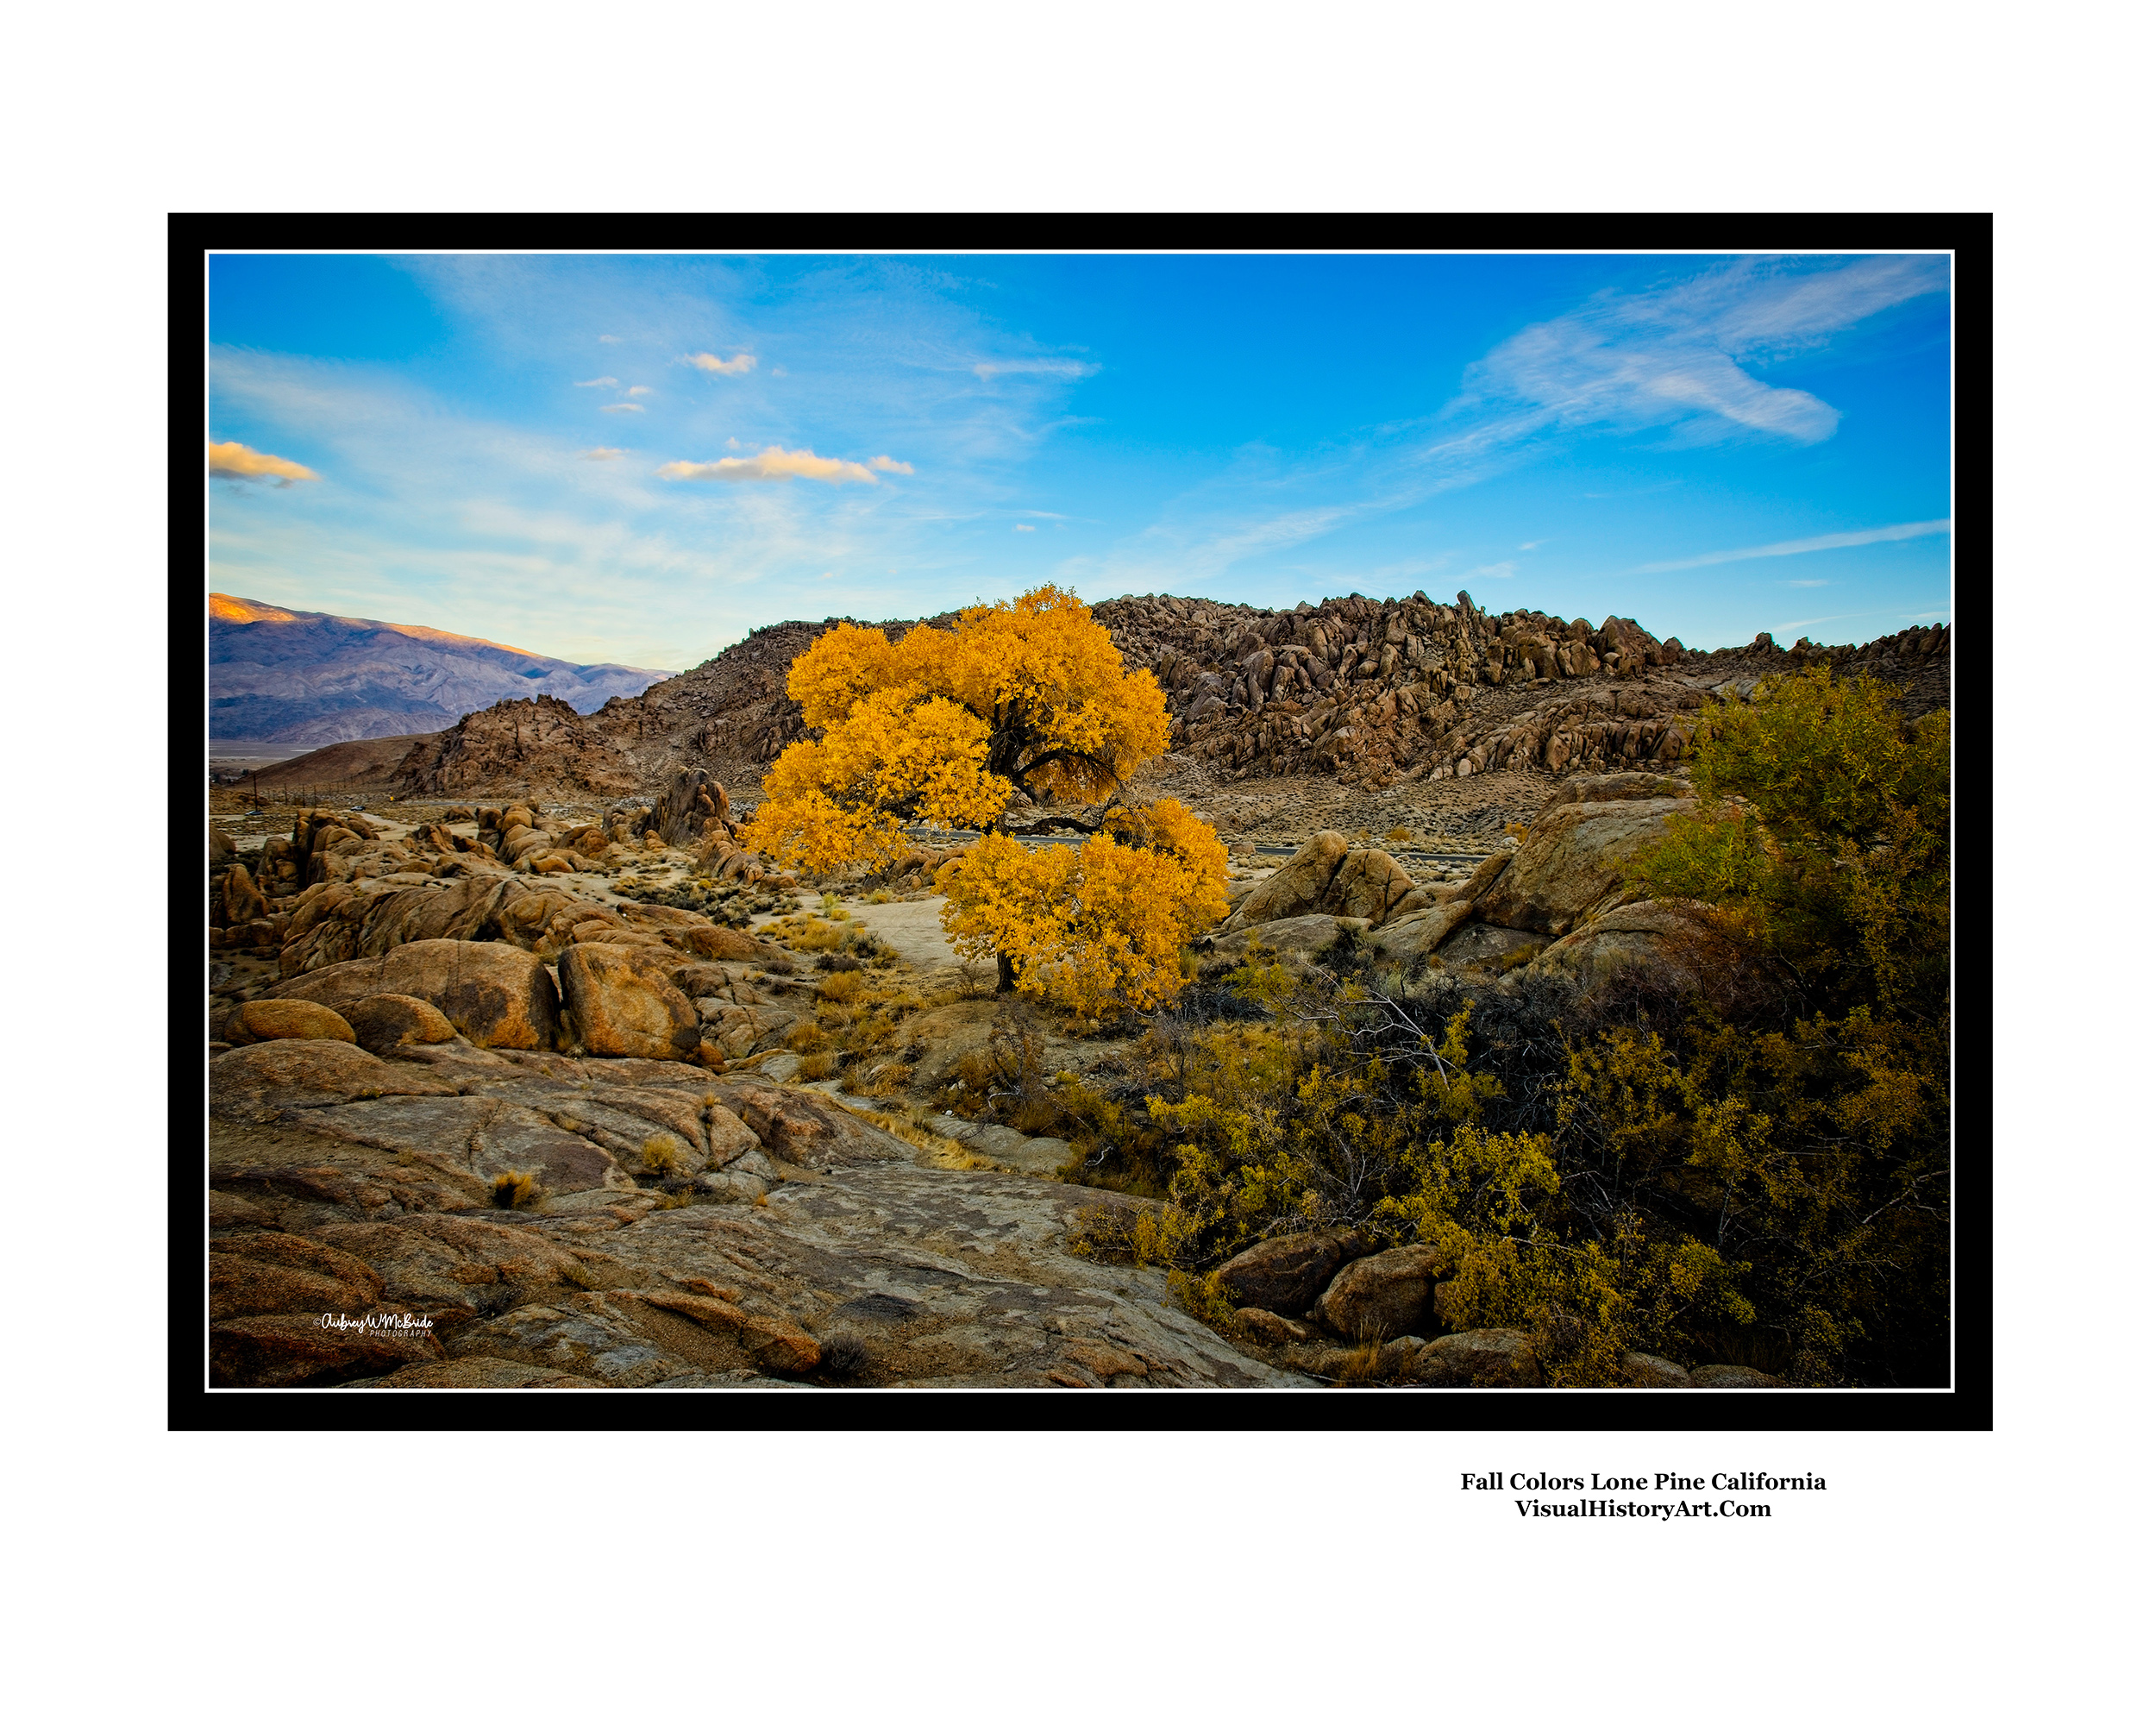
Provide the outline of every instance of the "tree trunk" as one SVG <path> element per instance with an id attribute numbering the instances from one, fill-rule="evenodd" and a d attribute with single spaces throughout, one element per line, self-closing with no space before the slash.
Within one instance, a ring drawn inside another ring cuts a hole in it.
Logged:
<path id="1" fill-rule="evenodd" d="M 1011 993 L 1016 987 L 1016 975 L 1014 964 L 1008 955 L 999 952 L 997 956 L 998 977 L 997 994 Z"/>

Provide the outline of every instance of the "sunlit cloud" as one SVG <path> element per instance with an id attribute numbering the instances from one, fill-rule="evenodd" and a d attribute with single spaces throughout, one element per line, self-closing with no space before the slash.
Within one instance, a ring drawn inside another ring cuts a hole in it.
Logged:
<path id="1" fill-rule="evenodd" d="M 625 453 L 623 448 L 601 446 L 581 451 L 583 459 L 593 461 L 608 461 L 618 459 Z"/>
<path id="2" fill-rule="evenodd" d="M 611 413 L 630 412 L 641 413 L 646 411 L 642 405 L 632 402 L 623 402 L 606 405 L 601 408 L 601 411 Z"/>
<path id="3" fill-rule="evenodd" d="M 725 375 L 742 375 L 754 369 L 758 361 L 753 354 L 743 350 L 730 360 L 722 360 L 711 353 L 701 352 L 684 356 L 681 362 L 709 373 Z"/>
<path id="4" fill-rule="evenodd" d="M 867 465 L 876 471 L 912 476 L 915 471 L 912 464 L 897 461 L 887 455 L 880 455 L 870 459 Z"/>
<path id="5" fill-rule="evenodd" d="M 603 376 L 591 380 L 576 381 L 573 386 L 580 388 L 607 387 L 617 386 L 617 380 L 611 376 Z"/>
<path id="6" fill-rule="evenodd" d="M 652 386 L 634 386 L 627 389 L 624 393 L 631 398 L 650 394 L 654 392 Z"/>
<path id="7" fill-rule="evenodd" d="M 1037 529 L 1031 524 L 1025 523 L 1015 523 L 1012 529 L 1013 532 L 1028 533 L 1035 532 Z"/>
<path id="8" fill-rule="evenodd" d="M 208 467 L 211 475 L 235 480 L 276 479 L 280 489 L 296 481 L 318 480 L 321 475 L 298 462 L 255 450 L 236 441 L 207 445 Z"/>
<path id="9" fill-rule="evenodd" d="M 868 465 L 817 455 L 808 448 L 788 451 L 775 444 L 748 457 L 724 457 L 710 462 L 672 461 L 656 470 L 659 476 L 672 480 L 702 480 L 789 481 L 797 477 L 814 479 L 837 486 L 851 481 L 874 485 L 879 482 Z"/>
<path id="10" fill-rule="evenodd" d="M 1898 541 L 1950 532 L 1952 525 L 1950 518 L 1848 532 L 1830 534 L 1749 548 L 1712 552 L 1689 558 L 1639 565 L 1630 574 L 1668 573 L 1736 561 L 1795 555 Z"/>

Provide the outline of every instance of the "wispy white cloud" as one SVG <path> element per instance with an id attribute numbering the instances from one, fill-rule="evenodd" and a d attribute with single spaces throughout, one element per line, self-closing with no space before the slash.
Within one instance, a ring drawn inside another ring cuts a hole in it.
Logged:
<path id="1" fill-rule="evenodd" d="M 721 360 L 715 354 L 705 351 L 683 356 L 680 362 L 708 373 L 724 375 L 742 375 L 754 369 L 758 362 L 752 352 L 742 351 L 728 360 Z"/>
<path id="2" fill-rule="evenodd" d="M 610 461 L 618 459 L 626 453 L 623 448 L 601 446 L 582 451 L 582 459 L 592 461 Z"/>
<path id="3" fill-rule="evenodd" d="M 670 480 L 702 480 L 789 481 L 797 477 L 814 479 L 837 486 L 849 482 L 878 484 L 874 472 L 862 463 L 818 456 L 807 448 L 788 451 L 775 444 L 754 455 L 746 457 L 723 457 L 710 462 L 672 461 L 656 470 L 659 476 Z"/>
<path id="4" fill-rule="evenodd" d="M 1783 584 L 1798 588 L 1808 588 L 1820 587 L 1831 584 L 1826 580 L 1792 580 Z"/>
<path id="5" fill-rule="evenodd" d="M 632 402 L 620 402 L 605 405 L 599 410 L 604 412 L 615 413 L 630 412 L 641 413 L 646 411 L 642 405 Z"/>
<path id="6" fill-rule="evenodd" d="M 624 338 L 617 335 L 602 334 L 596 338 L 602 343 L 608 344 L 617 344 L 623 342 Z"/>
<path id="7" fill-rule="evenodd" d="M 1217 579 L 1246 557 L 1297 548 L 1332 530 L 1359 512 L 1352 505 L 1327 505 L 1271 514 L 1240 524 L 1155 524 L 1106 559 L 1072 557 L 1061 567 L 1063 576 L 1070 583 L 1089 585 L 1094 591 L 1181 591 Z"/>
<path id="8" fill-rule="evenodd" d="M 870 459 L 867 465 L 876 471 L 909 476 L 913 475 L 915 470 L 910 463 L 899 461 L 885 455 L 879 455 Z"/>
<path id="9" fill-rule="evenodd" d="M 1504 561 L 1478 567 L 1467 572 L 1465 579 L 1470 580 L 1482 577 L 1507 580 L 1514 579 L 1517 573 L 1515 565 L 1511 561 Z"/>
<path id="10" fill-rule="evenodd" d="M 1033 525 L 1025 523 L 1014 523 L 1012 529 L 1013 532 L 1031 533 L 1037 530 Z"/>
<path id="11" fill-rule="evenodd" d="M 1891 610 L 1877 610 L 1855 613 L 1845 613 L 1785 621 L 1771 625 L 1771 631 L 1778 639 L 1793 631 L 1804 630 L 1832 622 L 1871 623 L 1871 629 L 1853 633 L 1872 636 L 1893 631 L 1881 625 L 1882 619 L 1887 624 L 1949 618 L 1951 611 L 1943 609 L 1913 613 Z"/>
<path id="12" fill-rule="evenodd" d="M 580 388 L 609 387 L 617 386 L 617 380 L 611 376 L 603 376 L 591 380 L 576 381 L 573 386 Z"/>
<path id="13" fill-rule="evenodd" d="M 1639 565 L 1628 574 L 1656 574 L 1673 572 L 1737 561 L 1803 554 L 1903 540 L 1950 532 L 1952 519 L 1944 518 L 1854 531 L 1823 535 L 1754 547 L 1712 552 L 1688 558 Z"/>
<path id="14" fill-rule="evenodd" d="M 1369 571 L 1370 577 L 1380 584 L 1433 574 L 1445 570 L 1450 564 L 1451 560 L 1450 553 L 1430 556 L 1412 558 L 1376 567 Z"/>
<path id="15" fill-rule="evenodd" d="M 1946 260 L 1934 256 L 1881 256 L 1839 260 L 1746 259 L 1640 293 L 1600 293 L 1573 312 L 1522 329 L 1468 369 L 1464 390 L 1450 411 L 1486 413 L 1501 441 L 1514 441 L 1550 427 L 1634 429 L 1664 425 L 1691 441 L 1747 433 L 1804 443 L 1821 442 L 1835 433 L 1840 411 L 1805 390 L 1772 386 L 1744 368 L 1803 351 L 1881 310 L 1947 285 Z"/>
<path id="16" fill-rule="evenodd" d="M 627 396 L 632 398 L 651 394 L 654 391 L 651 386 L 639 385 L 629 387 L 623 392 Z"/>
<path id="17" fill-rule="evenodd" d="M 1519 550 L 1524 552 L 1532 551 L 1551 541 L 1546 539 L 1523 543 L 1518 547 Z"/>
<path id="18" fill-rule="evenodd" d="M 971 367 L 974 374 L 985 382 L 1001 375 L 1033 374 L 1069 379 L 1080 379 L 1097 373 L 1102 368 L 1096 363 L 1054 359 L 1028 359 L 977 362 Z"/>
<path id="19" fill-rule="evenodd" d="M 296 481 L 319 480 L 320 474 L 299 463 L 252 448 L 236 441 L 207 445 L 208 470 L 214 476 L 235 480 L 276 479 L 280 489 Z"/>
<path id="20" fill-rule="evenodd" d="M 1946 260 L 1931 255 L 1851 258 L 1752 258 L 1699 268 L 1640 292 L 1598 293 L 1564 315 L 1522 329 L 1465 369 L 1462 390 L 1435 417 L 1306 460 L 1295 472 L 1234 474 L 1246 503 L 1254 486 L 1267 492 L 1249 521 L 1148 528 L 1098 568 L 1113 582 L 1217 574 L 1232 562 L 1420 504 L 1505 472 L 1556 436 L 1658 430 L 1679 445 L 1745 436 L 1809 445 L 1833 436 L 1840 411 L 1807 391 L 1775 386 L 1747 370 L 1822 344 L 1863 319 L 1947 285 Z M 1344 496 L 1337 502 L 1282 513 L 1272 504 L 1288 487 Z M 1166 568 L 1150 551 L 1156 543 L 1190 548 Z M 1507 562 L 1476 573 L 1510 580 L 1517 570 Z M 1176 501 L 1179 511 L 1200 503 L 1196 496 Z M 1723 553 L 1704 561 L 1763 554 Z M 1048 367 L 1073 361 L 1012 362 Z"/>

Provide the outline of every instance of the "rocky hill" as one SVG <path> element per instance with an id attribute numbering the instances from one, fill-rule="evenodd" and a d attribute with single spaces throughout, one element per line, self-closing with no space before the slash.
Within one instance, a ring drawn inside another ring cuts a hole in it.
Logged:
<path id="1" fill-rule="evenodd" d="M 1359 790 L 1508 769 L 1557 775 L 1670 765 L 1688 754 L 1695 718 L 1714 691 L 1744 692 L 1768 673 L 1819 662 L 1871 671 L 1901 684 L 1912 716 L 1948 703 L 1948 630 L 1912 629 L 1860 647 L 1777 646 L 1764 633 L 1747 647 L 1700 653 L 1653 635 L 1632 618 L 1566 619 L 1529 610 L 1489 614 L 1463 592 L 1448 605 L 1419 594 L 1382 602 L 1354 594 L 1281 612 L 1156 594 L 1120 599 L 1093 607 L 1129 665 L 1154 672 L 1174 716 L 1171 759 L 1202 768 L 1212 781 L 1318 778 Z M 774 624 L 684 674 L 600 708 L 592 727 L 630 758 L 647 785 L 686 765 L 733 782 L 750 781 L 805 729 L 784 684 L 792 660 L 838 619 Z M 893 620 L 880 625 L 893 636 L 913 625 Z"/>
<path id="2" fill-rule="evenodd" d="M 1700 653 L 1614 615 L 1598 625 L 1526 610 L 1489 614 L 1462 592 L 1452 603 L 1344 596 L 1279 612 L 1168 595 L 1120 598 L 1093 607 L 1129 665 L 1154 672 L 1172 714 L 1171 755 L 1145 775 L 1194 806 L 1213 803 L 1239 781 L 1263 796 L 1367 797 L 1420 787 L 1416 801 L 1457 805 L 1495 831 L 1525 811 L 1473 783 L 1497 772 L 1544 780 L 1576 774 L 1671 767 L 1687 757 L 1698 714 L 1714 694 L 1744 695 L 1766 674 L 1817 663 L 1868 672 L 1897 684 L 1910 717 L 1950 704 L 1950 630 L 1915 627 L 1860 646 L 1777 645 L 1764 633 L 1745 646 Z M 654 791 L 686 768 L 751 793 L 769 762 L 806 731 L 785 682 L 793 660 L 839 618 L 772 624 L 691 670 L 588 711 L 552 696 L 499 701 L 444 731 L 422 734 L 372 775 L 408 794 L 472 795 L 486 788 L 603 797 Z M 325 783 L 354 776 L 308 760 L 278 770 L 293 782 Z M 1363 820 L 1344 806 L 1310 811 L 1317 825 Z M 915 624 L 892 619 L 878 625 L 894 637 Z M 924 620 L 948 628 L 955 612 Z"/>
<path id="3" fill-rule="evenodd" d="M 284 609 L 225 594 L 209 594 L 210 733 L 217 739 L 315 744 L 425 732 L 502 699 L 547 695 L 588 713 L 612 698 L 640 692 L 667 674 L 616 664 L 576 665 L 498 643 L 418 626 Z"/>
<path id="4" fill-rule="evenodd" d="M 687 672 L 654 685 L 640 693 L 610 699 L 593 714 L 595 730 L 630 759 L 646 781 L 656 783 L 683 765 L 701 767 L 726 781 L 752 780 L 790 743 L 804 734 L 800 706 L 786 694 L 787 676 L 794 659 L 840 619 L 828 618 L 820 623 L 787 621 L 752 632 L 747 638 Z M 913 624 L 893 621 L 882 626 L 893 636 Z"/>
<path id="5" fill-rule="evenodd" d="M 506 700 L 467 716 L 449 730 L 417 738 L 388 778 L 399 795 L 458 796 L 495 786 L 550 796 L 570 794 L 605 798 L 634 793 L 639 784 L 632 764 L 601 735 L 595 725 L 566 702 L 544 695 L 529 700 Z"/>

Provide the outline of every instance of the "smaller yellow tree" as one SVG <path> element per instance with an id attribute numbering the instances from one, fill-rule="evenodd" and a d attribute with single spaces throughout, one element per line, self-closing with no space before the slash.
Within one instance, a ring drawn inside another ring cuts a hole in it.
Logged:
<path id="1" fill-rule="evenodd" d="M 1172 799 L 1146 807 L 1111 811 L 1103 831 L 1077 847 L 1054 844 L 1030 850 L 1006 835 L 993 832 L 939 870 L 937 885 L 949 898 L 942 919 L 962 955 L 971 959 L 996 958 L 1004 985 L 1075 1012 L 1100 1017 L 1150 1009 L 1181 988 L 1180 947 L 1225 915 L 1226 852 L 1213 830 Z"/>

